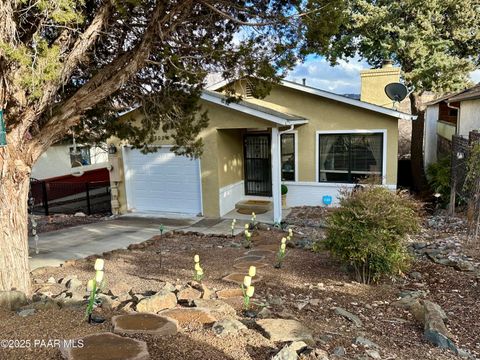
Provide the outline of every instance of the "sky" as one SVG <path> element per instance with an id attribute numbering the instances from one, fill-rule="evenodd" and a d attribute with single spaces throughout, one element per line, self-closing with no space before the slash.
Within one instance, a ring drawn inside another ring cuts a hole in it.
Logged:
<path id="1" fill-rule="evenodd" d="M 337 66 L 333 67 L 323 58 L 318 56 L 309 56 L 303 64 L 298 64 L 290 73 L 287 77 L 287 79 L 301 83 L 303 78 L 307 79 L 307 85 L 340 94 L 360 94 L 360 71 L 363 69 L 368 69 L 369 65 L 364 61 L 362 61 L 358 58 L 353 58 L 348 62 L 341 60 Z M 471 73 L 472 82 L 480 83 L 480 69 Z"/>

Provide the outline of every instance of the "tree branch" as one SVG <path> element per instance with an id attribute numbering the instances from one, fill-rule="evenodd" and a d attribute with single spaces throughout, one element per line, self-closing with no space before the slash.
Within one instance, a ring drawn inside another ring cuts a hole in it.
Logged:
<path id="1" fill-rule="evenodd" d="M 171 19 L 175 19 L 177 24 L 182 20 L 178 17 L 180 13 L 188 14 L 190 0 L 177 5 L 177 9 L 172 9 L 161 19 L 161 15 L 165 12 L 166 6 L 163 2 L 159 1 L 152 13 L 149 24 L 144 33 L 142 39 L 134 48 L 120 56 L 111 63 L 107 65 L 83 86 L 70 98 L 54 109 L 54 114 L 43 127 L 40 132 L 30 144 L 29 152 L 34 160 L 53 143 L 63 136 L 66 129 L 76 125 L 85 111 L 89 109 L 121 88 L 127 80 L 142 68 L 149 55 L 152 44 L 156 39 L 157 29 L 161 28 Z M 176 26 L 167 26 L 163 36 L 174 31 Z"/>

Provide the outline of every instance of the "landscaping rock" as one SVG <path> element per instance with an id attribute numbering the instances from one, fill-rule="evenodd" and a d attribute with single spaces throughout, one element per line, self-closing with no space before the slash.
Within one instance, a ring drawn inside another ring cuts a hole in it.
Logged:
<path id="1" fill-rule="evenodd" d="M 357 345 L 361 345 L 365 347 L 378 349 L 379 347 L 377 344 L 368 339 L 361 336 L 359 336 L 355 338 L 354 343 Z"/>
<path id="2" fill-rule="evenodd" d="M 60 283 L 66 287 L 68 289 L 72 289 L 72 290 L 83 286 L 83 282 L 78 279 L 77 275 L 69 275 L 62 279 L 62 280 Z"/>
<path id="3" fill-rule="evenodd" d="M 16 310 L 25 305 L 28 303 L 26 295 L 23 292 L 15 290 L 11 290 L 13 291 L 0 291 L 0 308 L 4 308 L 12 310 Z"/>
<path id="4" fill-rule="evenodd" d="M 312 344 L 314 343 L 311 330 L 306 327 L 298 321 L 294 320 L 284 319 L 261 319 L 256 322 L 258 326 L 262 329 L 269 339 L 275 342 L 300 341 L 303 341 L 308 344 Z"/>
<path id="5" fill-rule="evenodd" d="M 154 314 L 144 313 L 135 313 L 137 314 L 119 315 L 112 317 L 112 322 L 114 329 L 114 333 L 119 333 L 136 334 L 141 333 L 159 336 L 175 335 L 178 330 L 178 321 L 174 319 Z"/>
<path id="6" fill-rule="evenodd" d="M 381 358 L 381 357 L 380 353 L 376 350 L 368 349 L 370 350 L 366 350 L 366 354 L 371 358 L 376 360 L 380 360 Z"/>
<path id="7" fill-rule="evenodd" d="M 460 271 L 471 272 L 475 271 L 475 267 L 474 266 L 471 262 L 463 260 L 457 260 L 454 266 L 455 268 L 456 269 Z"/>
<path id="8" fill-rule="evenodd" d="M 313 353 L 314 358 L 318 360 L 329 360 L 328 352 L 322 349 L 318 349 L 318 348 L 314 350 Z"/>
<path id="9" fill-rule="evenodd" d="M 162 290 L 163 290 L 167 291 L 172 292 L 176 290 L 175 286 L 171 283 L 170 282 L 166 282 L 163 287 Z"/>
<path id="10" fill-rule="evenodd" d="M 48 297 L 44 297 L 46 298 L 41 299 L 30 304 L 22 307 L 18 310 L 34 309 L 37 310 L 54 309 L 58 309 L 61 307 L 60 306 L 57 302 L 52 299 Z"/>
<path id="11" fill-rule="evenodd" d="M 201 295 L 201 292 L 193 288 L 189 287 L 188 287 L 181 290 L 177 293 L 177 299 L 179 303 L 188 303 L 195 299 L 200 299 Z"/>
<path id="12" fill-rule="evenodd" d="M 87 336 L 82 339 L 83 347 L 62 347 L 60 350 L 63 357 L 68 360 L 100 360 L 111 359 L 134 360 L 148 360 L 150 357 L 148 351 L 147 344 L 143 341 L 120 336 L 112 333 L 100 333 Z"/>
<path id="13" fill-rule="evenodd" d="M 241 296 L 243 295 L 242 290 L 239 288 L 234 288 L 230 289 L 226 289 L 217 291 L 216 294 L 219 299 L 224 299 Z"/>
<path id="14" fill-rule="evenodd" d="M 17 313 L 19 316 L 24 317 L 26 317 L 35 314 L 36 310 L 32 308 L 27 308 L 29 309 L 18 310 Z"/>
<path id="15" fill-rule="evenodd" d="M 352 322 L 358 327 L 359 327 L 363 326 L 363 323 L 358 316 L 355 315 L 342 308 L 338 307 L 335 308 L 335 313 L 338 315 L 342 316 Z"/>
<path id="16" fill-rule="evenodd" d="M 298 355 L 296 351 L 292 349 L 287 345 L 285 345 L 273 358 L 272 356 L 272 360 L 294 360 L 298 359 Z"/>
<path id="17" fill-rule="evenodd" d="M 236 310 L 230 305 L 225 302 L 220 300 L 208 299 L 195 299 L 193 302 L 196 307 L 204 308 L 209 310 L 211 314 L 215 316 L 218 320 L 226 317 L 236 317 Z"/>
<path id="18" fill-rule="evenodd" d="M 237 320 L 233 319 L 224 319 L 222 320 L 216 321 L 212 327 L 212 329 L 216 335 L 220 336 L 235 335 L 240 331 L 243 330 L 247 329 L 247 328 L 244 324 Z"/>
<path id="19" fill-rule="evenodd" d="M 47 283 L 51 284 L 55 284 L 57 283 L 54 277 L 50 277 L 47 279 Z"/>
<path id="20" fill-rule="evenodd" d="M 271 318 L 272 317 L 272 313 L 268 308 L 264 307 L 263 309 L 258 312 L 257 317 L 261 319 Z"/>
<path id="21" fill-rule="evenodd" d="M 435 345 L 442 348 L 446 348 L 450 349 L 455 352 L 457 352 L 457 348 L 454 343 L 452 339 L 453 337 L 444 324 L 445 314 L 439 307 L 437 304 L 427 301 L 424 302 L 425 312 L 425 316 L 424 335 L 426 339 Z"/>
<path id="22" fill-rule="evenodd" d="M 159 313 L 159 315 L 169 317 L 177 320 L 181 327 L 191 327 L 192 325 L 201 326 L 208 324 L 214 324 L 217 320 L 207 309 L 197 308 L 175 308 L 173 309 L 165 310 Z"/>
<path id="23" fill-rule="evenodd" d="M 334 350 L 333 354 L 339 357 L 342 357 L 346 355 L 346 349 L 343 347 L 336 347 Z"/>
<path id="24" fill-rule="evenodd" d="M 137 304 L 136 308 L 138 312 L 144 312 L 157 313 L 165 309 L 170 309 L 175 307 L 177 303 L 177 299 L 174 293 L 164 290 L 162 290 L 154 295 L 144 298 Z"/>

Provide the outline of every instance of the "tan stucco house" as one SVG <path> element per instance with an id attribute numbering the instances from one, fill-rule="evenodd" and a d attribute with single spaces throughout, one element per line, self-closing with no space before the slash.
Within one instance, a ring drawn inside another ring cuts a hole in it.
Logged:
<path id="1" fill-rule="evenodd" d="M 396 189 L 397 173 L 398 119 L 413 120 L 412 116 L 395 110 L 288 81 L 275 85 L 269 95 L 261 100 L 251 97 L 248 80 L 240 80 L 230 84 L 219 82 L 203 92 L 201 103 L 203 109 L 208 110 L 209 126 L 200 134 L 204 142 L 204 152 L 200 159 L 193 160 L 173 155 L 167 143 L 156 152 L 145 155 L 123 143 L 115 143 L 119 151 L 110 157 L 112 164 L 112 207 L 117 213 L 140 212 L 164 212 L 200 215 L 207 217 L 222 217 L 234 210 L 237 203 L 246 199 L 266 200 L 272 203 L 272 222 L 282 220 L 281 184 L 288 185 L 287 206 L 322 205 L 331 197 L 333 206 L 337 201 L 339 190 L 343 187 L 352 187 L 357 179 L 372 176 L 378 177 L 383 185 L 391 189 Z M 237 92 L 243 95 L 243 100 L 237 103 L 227 103 L 223 91 L 226 86 L 233 86 Z M 138 110 L 126 115 L 134 117 L 142 116 Z"/>

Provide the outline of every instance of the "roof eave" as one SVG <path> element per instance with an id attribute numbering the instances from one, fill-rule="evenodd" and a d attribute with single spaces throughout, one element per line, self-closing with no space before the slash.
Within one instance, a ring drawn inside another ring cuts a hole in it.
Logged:
<path id="1" fill-rule="evenodd" d="M 283 80 L 280 82 L 283 86 L 315 95 L 354 106 L 375 112 L 384 114 L 398 119 L 411 120 L 416 120 L 417 116 L 400 112 L 398 111 L 386 108 L 376 105 L 349 98 L 344 96 L 322 90 L 318 89 Z"/>
<path id="2" fill-rule="evenodd" d="M 201 96 L 203 100 L 235 110 L 246 114 L 251 115 L 270 122 L 283 126 L 298 125 L 308 123 L 308 120 L 304 119 L 293 120 L 287 120 L 273 114 L 267 113 L 260 110 L 245 106 L 240 103 L 231 102 L 227 104 L 223 98 L 209 94 L 204 92 Z"/>

